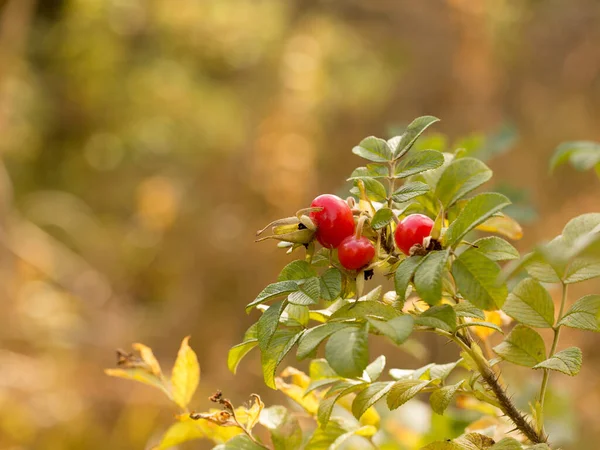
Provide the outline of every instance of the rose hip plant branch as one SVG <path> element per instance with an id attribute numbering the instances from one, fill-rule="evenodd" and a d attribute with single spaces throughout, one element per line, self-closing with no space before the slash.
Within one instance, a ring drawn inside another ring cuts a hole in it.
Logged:
<path id="1" fill-rule="evenodd" d="M 600 332 L 600 295 L 591 294 L 579 299 L 567 310 L 567 285 L 600 277 L 600 213 L 583 214 L 568 221 L 558 237 L 522 256 L 508 240 L 519 239 L 523 233 L 518 223 L 504 212 L 511 200 L 499 193 L 482 191 L 483 186 L 492 176 L 492 171 L 469 150 L 414 145 L 421 134 L 438 119 L 426 116 L 415 119 L 402 135 L 387 140 L 371 136 L 362 140 L 351 152 L 368 161 L 349 175 L 353 185 L 347 200 L 331 194 L 318 195 L 311 204 L 289 217 L 276 220 L 257 233 L 273 232 L 256 240 L 274 239 L 288 254 L 297 255 L 246 307 L 246 312 L 256 314 L 256 322 L 247 329 L 241 343 L 231 348 L 227 363 L 234 374 L 241 360 L 254 348 L 260 349 L 262 373 L 266 386 L 280 391 L 299 406 L 313 425 L 301 428 L 295 413 L 283 406 L 264 407 L 257 395 L 249 407 L 196 415 L 224 427 L 233 426 L 238 434 L 218 449 L 264 450 L 263 435 L 251 432 L 255 424 L 266 428 L 274 450 L 297 450 L 338 447 L 352 436 L 368 448 L 380 445 L 396 449 L 395 437 L 377 432 L 398 417 L 390 413 L 419 395 L 427 395 L 433 413 L 443 416 L 448 408 L 477 408 L 496 429 L 452 435 L 419 448 L 467 450 L 472 449 L 550 450 L 548 434 L 544 427 L 544 409 L 551 371 L 574 377 L 582 369 L 582 351 L 575 347 L 558 350 L 561 327 Z M 460 359 L 452 362 L 430 361 L 422 367 L 385 370 L 386 355 L 371 356 L 370 338 L 387 339 L 400 348 L 418 331 L 434 332 L 460 347 Z M 509 363 L 542 373 L 539 397 L 530 403 L 531 411 L 518 410 L 512 398 L 522 392 L 508 393 L 505 379 L 510 379 Z M 140 347 L 146 356 L 143 367 L 134 359 L 131 371 L 117 374 L 148 383 L 147 369 L 160 372 L 148 349 Z M 290 366 L 279 373 L 278 366 L 294 348 L 298 360 L 311 359 L 307 374 Z M 558 316 L 547 285 L 561 284 L 563 293 Z M 185 340 L 173 373 L 181 375 L 190 354 Z M 549 352 L 539 329 L 551 329 L 555 332 Z M 173 376 L 170 385 L 184 390 L 186 377 Z M 186 406 L 190 396 L 174 391 L 173 399 Z M 457 395 L 473 398 L 474 402 L 454 402 Z M 451 429 L 457 424 L 448 416 L 445 429 Z M 391 281 L 387 285 L 374 281 L 385 277 Z M 213 437 L 216 442 L 224 442 L 223 434 Z M 491 435 L 504 434 L 498 442 Z M 495 406 L 483 408 L 477 401 Z M 188 425 L 178 423 L 175 430 Z"/>
<path id="2" fill-rule="evenodd" d="M 311 358 L 324 343 L 324 360 L 318 360 L 328 374 L 324 383 L 316 372 L 308 390 L 319 394 L 318 421 L 323 428 L 333 416 L 333 405 L 345 395 L 354 395 L 350 410 L 359 421 L 372 405 L 384 398 L 392 411 L 419 393 L 428 393 L 433 411 L 442 415 L 458 391 L 497 407 L 527 441 L 541 449 L 550 449 L 543 423 L 543 411 L 550 370 L 573 376 L 581 369 L 581 351 L 574 347 L 557 352 L 560 326 L 600 331 L 596 318 L 600 309 L 600 296 L 583 297 L 565 313 L 566 287 L 558 317 L 554 317 L 554 304 L 545 284 L 561 282 L 564 286 L 600 276 L 600 251 L 589 253 L 600 238 L 600 213 L 585 214 L 569 221 L 560 236 L 523 257 L 506 239 L 519 239 L 523 233 L 518 223 L 502 211 L 511 203 L 507 196 L 492 192 L 472 193 L 491 178 L 492 171 L 462 148 L 452 152 L 413 147 L 420 135 L 438 119 L 426 115 L 412 122 L 403 135 L 387 140 L 371 136 L 362 140 L 351 152 L 367 160 L 366 167 L 355 168 L 349 179 L 355 184 L 350 193 L 358 197 L 347 204 L 337 196 L 319 195 L 310 206 L 323 208 L 310 214 L 310 235 L 302 234 L 304 241 L 288 239 L 291 229 L 274 227 L 272 238 L 281 240 L 289 253 L 318 241 L 323 247 L 308 264 L 304 258 L 292 262 L 282 270 L 276 283 L 268 285 L 246 309 L 261 308 L 264 313 L 257 323 L 257 339 L 264 361 L 275 361 L 264 374 L 267 385 L 275 388 L 273 368 L 295 346 L 298 359 Z M 450 339 L 462 349 L 461 360 L 450 364 L 430 364 L 419 369 L 390 371 L 394 381 L 377 381 L 383 372 L 384 355 L 370 361 L 368 334 L 386 337 L 400 347 L 415 330 L 433 331 Z M 543 372 L 540 397 L 528 412 L 518 410 L 500 377 L 500 365 L 507 362 Z M 463 442 L 476 440 L 478 448 L 488 449 L 495 443 L 481 434 L 468 433 L 452 441 L 455 448 L 473 448 Z M 368 287 L 374 269 L 393 281 L 394 290 L 383 294 L 383 285 Z M 554 328 L 555 335 L 549 354 L 537 328 Z M 459 366 L 468 372 L 459 384 L 446 384 L 447 377 Z M 503 334 L 511 321 L 515 325 L 499 345 L 490 344 L 491 333 Z M 522 445 L 507 435 L 502 444 L 520 450 Z M 514 273 L 524 274 L 515 283 L 508 283 Z M 251 338 L 238 345 L 254 345 Z M 241 357 L 231 355 L 236 365 Z M 492 363 L 492 352 L 500 358 Z M 481 236 L 483 230 L 494 235 Z"/>

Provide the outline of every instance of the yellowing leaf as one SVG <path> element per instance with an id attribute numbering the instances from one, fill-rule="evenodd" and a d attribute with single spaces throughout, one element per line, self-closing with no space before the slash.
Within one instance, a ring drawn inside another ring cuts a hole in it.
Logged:
<path id="1" fill-rule="evenodd" d="M 474 318 L 467 320 L 474 322 L 485 322 L 494 324 L 500 327 L 503 325 L 503 319 L 500 311 L 484 311 L 485 317 L 484 321 Z M 481 339 L 485 340 L 496 331 L 492 328 L 480 326 L 471 327 L 471 331 L 477 335 Z"/>
<path id="2" fill-rule="evenodd" d="M 162 372 L 159 363 L 155 357 L 151 348 L 140 343 L 132 344 L 133 349 L 139 352 L 143 361 L 148 365 L 151 370 L 153 374 L 160 378 L 162 376 Z"/>
<path id="3" fill-rule="evenodd" d="M 154 450 L 160 450 L 167 449 L 185 442 L 206 437 L 205 433 L 199 423 L 190 419 L 189 421 L 176 422 L 165 432 L 158 446 L 154 447 Z"/>
<path id="4" fill-rule="evenodd" d="M 199 383 L 200 377 L 200 367 L 195 353 L 189 345 L 190 336 L 183 338 L 172 372 L 171 383 L 172 381 L 172 391 L 173 399 L 181 408 L 186 409 Z"/>
<path id="5" fill-rule="evenodd" d="M 490 218 L 480 225 L 475 228 L 479 230 L 500 234 L 513 240 L 517 240 L 522 238 L 523 232 L 520 224 L 510 217 L 504 214 L 499 215 Z"/>
<path id="6" fill-rule="evenodd" d="M 238 420 L 246 425 L 246 429 L 252 430 L 259 420 L 260 415 L 265 406 L 261 399 L 258 395 L 254 394 L 253 393 L 252 398 L 253 402 L 250 408 L 244 409 L 245 415 L 243 422 L 242 422 L 242 418 L 238 412 L 236 412 L 236 416 Z"/>
<path id="7" fill-rule="evenodd" d="M 306 390 L 310 383 L 310 379 L 305 373 L 291 367 L 287 367 L 281 374 L 281 377 L 277 377 L 275 381 L 277 389 L 293 400 L 310 414 L 316 416 L 321 396 L 312 390 L 309 394 L 305 395 Z M 287 381 L 283 378 L 290 378 Z"/>
<path id="8" fill-rule="evenodd" d="M 115 369 L 105 369 L 105 374 L 110 376 L 132 380 L 137 381 L 157 388 L 165 392 L 170 398 L 170 394 L 160 379 L 150 372 L 143 368 L 117 368 Z"/>
<path id="9" fill-rule="evenodd" d="M 188 441 L 203 438 L 212 440 L 216 444 L 221 444 L 226 442 L 235 436 L 244 432 L 238 427 L 228 426 L 222 426 L 217 423 L 207 420 L 194 420 L 190 418 L 188 414 L 183 414 L 177 417 L 177 421 L 166 431 L 161 440 L 160 444 L 152 450 L 164 450 Z M 222 411 L 214 409 L 208 413 L 203 415 L 209 416 L 221 413 Z"/>

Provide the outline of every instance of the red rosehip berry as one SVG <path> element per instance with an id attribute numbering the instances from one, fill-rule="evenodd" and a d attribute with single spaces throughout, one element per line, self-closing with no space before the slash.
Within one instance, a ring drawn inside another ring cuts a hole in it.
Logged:
<path id="1" fill-rule="evenodd" d="M 409 256 L 410 248 L 416 244 L 422 244 L 424 238 L 430 236 L 434 223 L 433 219 L 421 214 L 411 214 L 402 220 L 397 226 L 394 236 L 397 247 L 405 254 Z"/>
<path id="2" fill-rule="evenodd" d="M 365 237 L 358 237 L 352 235 L 345 238 L 340 244 L 338 248 L 338 258 L 343 267 L 350 270 L 356 270 L 368 265 L 375 255 L 375 248 L 371 241 Z"/>
<path id="3" fill-rule="evenodd" d="M 310 212 L 310 217 L 317 228 L 315 235 L 319 243 L 327 248 L 337 248 L 343 239 L 353 234 L 355 227 L 352 211 L 346 202 L 337 196 L 328 194 L 324 194 L 319 196 L 313 200 L 310 207 L 320 207 L 324 209 L 317 211 Z"/>

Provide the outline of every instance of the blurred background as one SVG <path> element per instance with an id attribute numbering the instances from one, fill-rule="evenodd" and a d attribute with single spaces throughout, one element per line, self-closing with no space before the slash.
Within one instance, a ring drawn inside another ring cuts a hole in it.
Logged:
<path id="1" fill-rule="evenodd" d="M 292 259 L 270 244 L 254 244 L 254 232 L 272 219 L 291 215 L 321 192 L 343 192 L 345 178 L 360 161 L 349 150 L 368 134 L 387 137 L 419 115 L 430 114 L 442 118 L 434 132 L 447 134 L 449 144 L 463 137 L 478 144 L 495 173 L 493 184 L 510 193 L 518 204 L 513 213 L 524 222 L 525 237 L 515 245 L 522 251 L 557 234 L 571 216 L 600 209 L 600 183 L 592 173 L 578 173 L 567 167 L 550 176 L 547 161 L 559 142 L 577 139 L 600 140 L 600 3 L 595 0 L 435 0 L 418 2 L 395 0 L 0 0 L 0 349 L 0 449 L 143 449 L 153 445 L 175 413 L 157 390 L 104 376 L 102 368 L 114 366 L 114 349 L 140 341 L 150 346 L 168 369 L 182 338 L 190 333 L 202 366 L 202 382 L 194 403 L 197 411 L 210 407 L 206 397 L 218 387 L 238 405 L 256 391 L 270 404 L 285 402 L 283 396 L 264 387 L 257 352 L 245 359 L 235 377 L 226 370 L 227 352 L 253 320 L 242 309 Z M 553 375 L 554 428 L 565 449 L 596 449 L 600 431 L 597 417 L 600 398 L 598 336 L 565 332 L 564 344 L 582 345 L 585 363 L 578 379 Z M 442 363 L 456 358 L 438 339 L 422 340 L 429 359 Z M 425 363 L 412 355 L 391 353 L 389 367 L 417 367 Z M 527 392 L 529 380 L 516 374 L 510 388 Z M 586 282 L 572 291 L 573 296 L 598 291 L 599 287 Z M 187 448 L 210 448 L 204 442 Z"/>

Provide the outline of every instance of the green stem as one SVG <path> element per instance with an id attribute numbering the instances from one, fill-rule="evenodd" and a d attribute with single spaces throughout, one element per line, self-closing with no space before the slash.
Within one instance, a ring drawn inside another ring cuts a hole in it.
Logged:
<path id="1" fill-rule="evenodd" d="M 560 308 L 558 316 L 557 323 L 553 328 L 554 334 L 553 340 L 548 359 L 554 356 L 557 348 L 560 335 L 561 328 L 558 324 L 563 317 L 567 294 L 567 284 L 563 283 L 562 286 L 562 295 Z M 539 395 L 540 411 L 538 419 L 538 429 L 543 431 L 544 427 L 544 408 L 545 400 L 549 379 L 550 373 L 549 369 L 543 369 L 543 377 Z"/>
<path id="2" fill-rule="evenodd" d="M 395 190 L 395 180 L 394 176 L 395 166 L 395 161 L 390 161 L 388 164 L 388 177 L 389 191 L 387 200 L 388 206 L 391 210 L 392 208 L 393 201 L 392 196 Z"/>

